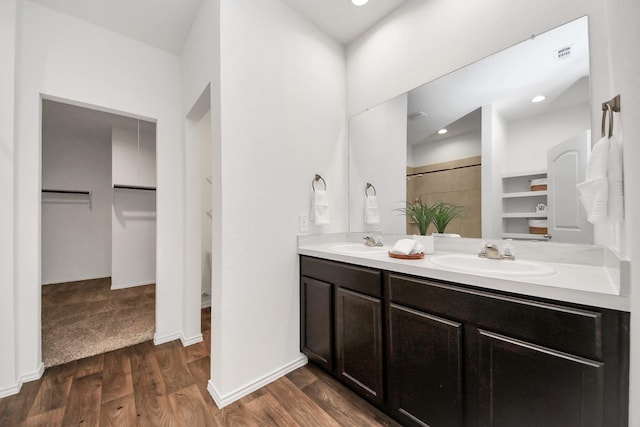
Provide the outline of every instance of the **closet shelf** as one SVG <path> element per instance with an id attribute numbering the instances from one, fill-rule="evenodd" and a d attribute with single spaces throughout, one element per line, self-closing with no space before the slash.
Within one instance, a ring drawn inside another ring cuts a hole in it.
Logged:
<path id="1" fill-rule="evenodd" d="M 506 212 L 502 214 L 503 219 L 504 218 L 547 218 L 547 213 L 545 212 L 535 213 L 537 212 Z"/>
<path id="2" fill-rule="evenodd" d="M 130 185 L 114 184 L 113 187 L 115 189 L 138 190 L 149 191 L 156 191 L 156 187 L 144 186 Z"/>
<path id="3" fill-rule="evenodd" d="M 518 192 L 504 193 L 502 194 L 502 198 L 517 198 L 532 197 L 547 196 L 547 192 L 548 191 L 545 190 L 541 191 L 530 191 Z"/>

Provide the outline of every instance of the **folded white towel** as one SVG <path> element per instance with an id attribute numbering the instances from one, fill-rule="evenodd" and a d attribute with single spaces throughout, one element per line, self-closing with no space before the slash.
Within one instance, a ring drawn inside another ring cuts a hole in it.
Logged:
<path id="1" fill-rule="evenodd" d="M 622 221 L 624 214 L 624 201 L 623 178 L 623 160 L 622 145 L 616 136 L 612 136 L 609 141 L 609 149 L 607 175 L 608 179 L 608 220 L 614 222 Z"/>
<path id="2" fill-rule="evenodd" d="M 313 194 L 313 220 L 316 225 L 325 225 L 330 223 L 329 198 L 327 192 L 324 190 L 315 190 Z"/>
<path id="3" fill-rule="evenodd" d="M 609 141 L 605 136 L 595 144 L 588 162 L 585 181 L 577 185 L 580 200 L 587 214 L 587 220 L 592 224 L 606 222 L 607 218 L 608 192 L 607 170 L 609 153 Z"/>
<path id="4" fill-rule="evenodd" d="M 424 246 L 418 242 L 411 239 L 399 239 L 394 245 L 390 252 L 397 255 L 411 255 L 420 253 L 424 252 Z"/>
<path id="5" fill-rule="evenodd" d="M 377 224 L 380 222 L 378 205 L 376 196 L 374 195 L 372 196 L 366 196 L 364 206 L 364 224 Z"/>

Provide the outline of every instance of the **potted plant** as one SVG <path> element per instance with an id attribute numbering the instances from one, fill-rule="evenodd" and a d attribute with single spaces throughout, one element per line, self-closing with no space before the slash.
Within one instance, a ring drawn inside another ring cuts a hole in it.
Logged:
<path id="1" fill-rule="evenodd" d="M 432 222 L 434 225 L 438 234 L 444 234 L 446 228 L 450 222 L 454 219 L 462 216 L 463 207 L 461 206 L 447 203 L 439 202 L 433 208 L 434 213 L 433 214 Z"/>
<path id="2" fill-rule="evenodd" d="M 407 207 L 395 209 L 403 213 L 415 223 L 418 225 L 420 235 L 426 235 L 428 227 L 433 221 L 436 213 L 435 206 L 429 206 L 420 199 L 416 199 L 413 203 L 405 202 Z"/>

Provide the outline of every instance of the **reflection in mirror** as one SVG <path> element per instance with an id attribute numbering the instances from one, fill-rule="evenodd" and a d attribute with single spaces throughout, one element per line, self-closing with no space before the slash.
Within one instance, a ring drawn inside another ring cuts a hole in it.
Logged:
<path id="1" fill-rule="evenodd" d="M 534 239 L 586 243 L 592 242 L 592 230 L 584 218 L 584 211 L 578 202 L 575 184 L 583 180 L 590 144 L 588 25 L 586 16 L 535 37 L 433 81 L 351 118 L 349 122 L 350 231 L 380 230 L 385 233 L 414 234 L 418 228 L 394 210 L 418 198 L 428 203 L 443 202 L 464 206 L 464 216 L 452 221 L 446 232 L 468 237 Z M 379 224 L 365 224 L 365 213 L 372 200 L 365 200 L 364 189 L 368 181 L 377 188 L 376 200 L 380 219 Z M 531 102 L 537 94 L 546 97 L 542 102 Z"/>

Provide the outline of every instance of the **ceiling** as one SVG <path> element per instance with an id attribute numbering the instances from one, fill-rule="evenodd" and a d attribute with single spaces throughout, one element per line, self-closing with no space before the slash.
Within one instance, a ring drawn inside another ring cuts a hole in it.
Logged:
<path id="1" fill-rule="evenodd" d="M 473 123 L 480 124 L 479 115 L 467 115 L 482 106 L 492 105 L 506 121 L 513 121 L 589 102 L 589 56 L 588 25 L 586 17 L 571 22 L 518 44 L 412 90 L 408 95 L 408 115 L 423 112 L 424 119 L 408 121 L 408 143 L 415 144 L 444 139 L 469 131 Z M 558 50 L 571 46 L 571 55 L 558 58 Z M 546 94 L 546 101 L 535 104 L 531 103 L 533 96 Z M 436 131 L 445 127 L 450 131 L 444 135 L 437 135 Z"/>
<path id="2" fill-rule="evenodd" d="M 41 4 L 50 8 L 122 35 L 169 52 L 179 56 L 195 17 L 203 0 L 31 0 L 32 2 Z"/>
<path id="3" fill-rule="evenodd" d="M 280 0 L 339 42 L 345 45 L 356 39 L 363 33 L 407 1 L 408 0 L 371 0 L 363 6 L 354 6 L 350 0 Z"/>
<path id="4" fill-rule="evenodd" d="M 203 0 L 29 0 L 122 35 L 169 52 L 179 56 L 194 20 Z M 354 6 L 350 0 L 280 0 L 285 4 L 339 42 L 346 45 L 408 0 L 372 0 L 364 6 Z"/>

